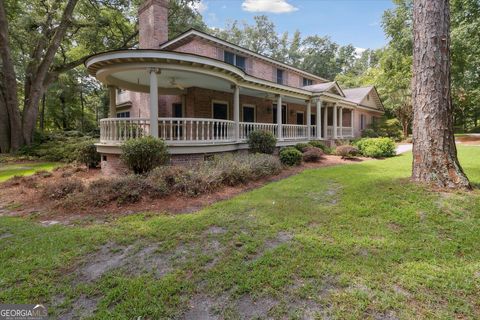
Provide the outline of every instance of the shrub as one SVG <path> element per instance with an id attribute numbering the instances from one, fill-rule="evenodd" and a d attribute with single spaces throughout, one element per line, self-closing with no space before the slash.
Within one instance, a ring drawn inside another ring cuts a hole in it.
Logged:
<path id="1" fill-rule="evenodd" d="M 37 175 L 25 176 L 20 176 L 16 175 L 14 176 L 3 183 L 3 186 L 8 188 L 18 186 L 22 186 L 33 189 L 38 187 L 38 182 Z"/>
<path id="2" fill-rule="evenodd" d="M 277 141 L 274 135 L 268 131 L 258 130 L 250 133 L 248 139 L 248 144 L 251 151 L 253 153 L 273 154 L 275 150 Z"/>
<path id="3" fill-rule="evenodd" d="M 278 174 L 281 170 L 281 164 L 276 156 L 260 154 L 253 154 L 249 155 L 224 155 L 214 158 L 214 167 L 222 172 L 222 180 L 224 184 L 231 185 L 236 185 L 240 183 L 244 183 L 250 180 L 256 180 L 271 175 Z"/>
<path id="4" fill-rule="evenodd" d="M 299 151 L 303 153 L 307 148 L 311 146 L 307 143 L 297 143 L 294 147 Z"/>
<path id="5" fill-rule="evenodd" d="M 306 162 L 317 162 L 321 160 L 322 157 L 323 159 L 324 153 L 322 150 L 322 149 L 314 147 L 308 147 L 303 154 L 303 160 Z"/>
<path id="6" fill-rule="evenodd" d="M 293 147 L 288 147 L 281 149 L 279 155 L 280 160 L 284 165 L 291 166 L 299 165 L 301 163 L 302 159 L 302 153 L 295 148 Z"/>
<path id="7" fill-rule="evenodd" d="M 72 162 L 78 159 L 77 158 L 78 150 L 85 144 L 93 144 L 95 141 L 94 137 L 82 134 L 77 131 L 70 132 L 60 132 L 52 133 L 47 135 L 37 136 L 33 144 L 21 148 L 18 154 L 25 156 L 39 158 L 47 161 L 66 162 Z"/>
<path id="8" fill-rule="evenodd" d="M 313 147 L 319 148 L 326 154 L 331 154 L 332 152 L 331 148 L 325 145 L 322 141 L 314 140 L 309 142 L 309 145 Z"/>
<path id="9" fill-rule="evenodd" d="M 142 174 L 150 171 L 157 166 L 167 164 L 169 157 L 166 144 L 161 140 L 150 136 L 140 138 L 132 139 L 125 142 L 122 147 L 122 154 L 121 158 L 125 165 L 131 169 L 136 174 Z"/>
<path id="10" fill-rule="evenodd" d="M 337 146 L 336 151 L 335 149 L 336 154 L 342 157 L 342 159 L 347 159 L 352 158 L 358 155 L 359 153 L 359 151 L 357 147 L 349 145 L 340 145 L 342 146 Z"/>
<path id="11" fill-rule="evenodd" d="M 77 152 L 77 161 L 84 164 L 89 168 L 96 168 L 99 164 L 101 160 L 101 156 L 100 155 L 97 151 L 95 144 L 91 142 L 87 142 L 87 143 L 82 144 L 79 148 Z"/>
<path id="12" fill-rule="evenodd" d="M 403 135 L 402 131 L 402 127 L 398 119 L 383 119 L 380 121 L 373 124 L 368 128 L 362 131 L 362 137 L 368 138 L 388 137 L 396 141 L 400 141 Z"/>
<path id="13" fill-rule="evenodd" d="M 70 178 L 68 179 L 64 179 L 57 182 L 46 184 L 43 191 L 43 196 L 47 197 L 54 200 L 62 199 L 66 197 L 71 194 L 83 191 L 84 187 L 83 183 L 78 179 L 74 178 Z"/>
<path id="14" fill-rule="evenodd" d="M 85 203 L 89 203 L 99 207 L 106 205 L 112 202 L 117 202 L 117 204 L 125 204 L 138 202 L 144 194 L 148 194 L 148 186 L 145 182 L 145 178 L 134 175 L 129 175 L 121 177 L 116 177 L 112 179 L 101 179 L 94 181 L 89 185 L 87 190 L 83 194 L 83 199 Z"/>
<path id="15" fill-rule="evenodd" d="M 396 146 L 393 140 L 389 138 L 366 138 L 358 141 L 356 144 L 362 154 L 367 157 L 377 158 L 384 157 L 390 157 L 396 155 Z"/>

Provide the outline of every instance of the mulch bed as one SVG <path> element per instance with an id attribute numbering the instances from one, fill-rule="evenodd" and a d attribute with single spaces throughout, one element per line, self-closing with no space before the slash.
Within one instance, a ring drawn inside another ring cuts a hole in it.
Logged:
<path id="1" fill-rule="evenodd" d="M 149 212 L 173 214 L 186 213 L 197 211 L 213 203 L 231 198 L 239 194 L 262 186 L 270 182 L 277 181 L 299 173 L 307 169 L 313 169 L 331 166 L 363 162 L 367 158 L 360 158 L 344 160 L 337 156 L 328 155 L 319 163 L 304 163 L 299 166 L 285 169 L 277 175 L 233 187 L 225 186 L 214 192 L 196 197 L 190 197 L 175 195 L 157 199 L 145 198 L 136 203 L 119 206 L 114 203 L 100 208 L 96 207 L 80 208 L 64 208 L 57 206 L 55 202 L 41 197 L 42 188 L 29 188 L 22 185 L 9 187 L 0 184 L 0 215 L 19 216 L 34 218 L 39 221 L 52 221 L 67 224 L 78 221 L 106 220 L 117 217 L 142 212 Z M 99 169 L 76 172 L 73 176 L 87 183 L 103 177 Z M 43 180 L 50 183 L 62 179 L 62 170 L 53 171 L 53 176 Z"/>

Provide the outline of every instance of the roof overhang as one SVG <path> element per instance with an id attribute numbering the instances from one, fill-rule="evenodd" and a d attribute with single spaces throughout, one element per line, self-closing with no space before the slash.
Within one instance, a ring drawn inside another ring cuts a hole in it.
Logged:
<path id="1" fill-rule="evenodd" d="M 175 38 L 164 43 L 158 47 L 162 50 L 172 50 L 182 45 L 187 43 L 195 38 L 199 38 L 209 42 L 211 42 L 234 51 L 241 53 L 248 56 L 251 56 L 278 66 L 285 69 L 298 73 L 308 78 L 312 78 L 321 82 L 328 82 L 328 80 L 316 75 L 292 66 L 268 57 L 257 53 L 216 37 L 200 31 L 194 29 L 190 29 Z"/>
<path id="2" fill-rule="evenodd" d="M 148 92 L 147 73 L 149 69 L 154 68 L 174 74 L 176 73 L 203 75 L 208 83 L 209 78 L 221 79 L 230 84 L 239 85 L 246 88 L 261 90 L 272 94 L 279 94 L 305 100 L 311 97 L 312 93 L 306 90 L 279 84 L 251 76 L 239 68 L 218 60 L 192 54 L 157 50 L 122 50 L 102 53 L 88 58 L 85 64 L 89 73 L 104 84 L 117 86 L 123 89 L 140 92 Z"/>

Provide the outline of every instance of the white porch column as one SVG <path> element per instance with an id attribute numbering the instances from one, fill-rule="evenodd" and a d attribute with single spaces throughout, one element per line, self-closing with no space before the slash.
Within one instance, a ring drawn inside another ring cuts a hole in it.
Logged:
<path id="1" fill-rule="evenodd" d="M 307 119 L 307 137 L 309 141 L 311 138 L 311 100 L 308 100 L 307 103 L 307 111 L 306 115 Z"/>
<path id="2" fill-rule="evenodd" d="M 112 118 L 116 118 L 116 114 L 117 96 L 117 88 L 113 86 L 108 86 L 109 92 L 109 117 Z"/>
<path id="3" fill-rule="evenodd" d="M 339 124 L 340 134 L 340 138 L 343 138 L 343 107 L 339 107 Z"/>
<path id="4" fill-rule="evenodd" d="M 234 133 L 234 137 L 235 141 L 239 141 L 240 135 L 240 88 L 238 85 L 234 85 L 234 92 L 233 107 Z"/>
<path id="5" fill-rule="evenodd" d="M 279 95 L 277 97 L 277 115 L 276 113 L 277 121 L 277 137 L 279 141 L 283 140 L 283 133 L 282 114 L 282 97 L 283 96 Z"/>
<path id="6" fill-rule="evenodd" d="M 351 134 L 353 138 L 355 136 L 354 131 L 354 109 L 350 109 L 351 113 Z"/>
<path id="7" fill-rule="evenodd" d="M 323 137 L 325 140 L 329 137 L 327 137 L 328 133 L 328 106 L 327 104 L 324 108 L 323 123 Z"/>
<path id="8" fill-rule="evenodd" d="M 316 137 L 319 141 L 321 138 L 321 132 L 322 128 L 321 121 L 321 116 L 322 100 L 320 99 L 318 99 L 316 103 Z"/>
<path id="9" fill-rule="evenodd" d="M 160 137 L 159 136 L 158 123 L 158 82 L 157 75 L 160 71 L 154 67 L 149 70 L 150 76 L 150 131 L 150 135 L 156 138 Z"/>
<path id="10" fill-rule="evenodd" d="M 337 119 L 338 114 L 338 110 L 336 102 L 333 107 L 333 139 L 337 139 L 338 135 L 337 136 L 338 117 Z"/>

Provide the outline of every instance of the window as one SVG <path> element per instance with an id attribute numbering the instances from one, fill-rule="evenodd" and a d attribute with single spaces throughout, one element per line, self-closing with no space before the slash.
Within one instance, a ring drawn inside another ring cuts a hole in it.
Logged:
<path id="1" fill-rule="evenodd" d="M 130 118 L 130 112 L 128 111 L 124 112 L 121 112 L 117 113 L 117 118 Z"/>
<path id="2" fill-rule="evenodd" d="M 280 69 L 277 69 L 277 83 L 280 84 L 284 84 L 284 70 Z"/>
<path id="3" fill-rule="evenodd" d="M 224 51 L 224 62 L 236 66 L 245 71 L 246 65 L 246 58 L 242 56 L 240 56 L 232 52 L 226 51 Z"/>
<path id="4" fill-rule="evenodd" d="M 244 105 L 243 108 L 243 122 L 251 122 L 249 123 L 255 122 L 255 106 L 249 105 Z"/>
<path id="5" fill-rule="evenodd" d="M 287 107 L 286 105 L 282 105 L 282 124 L 286 124 L 287 116 Z M 273 123 L 277 123 L 277 104 L 273 104 Z"/>
<path id="6" fill-rule="evenodd" d="M 302 112 L 297 112 L 296 115 L 296 124 L 299 125 L 304 125 L 304 113 Z"/>
<path id="7" fill-rule="evenodd" d="M 313 85 L 313 81 L 312 79 L 304 78 L 303 79 L 303 86 L 308 86 Z"/>
<path id="8" fill-rule="evenodd" d="M 366 116 L 362 114 L 360 117 L 360 129 L 363 130 L 366 128 Z"/>
<path id="9" fill-rule="evenodd" d="M 218 119 L 227 120 L 228 118 L 228 104 L 224 102 L 220 102 L 214 101 L 212 104 L 212 113 L 213 119 Z"/>

